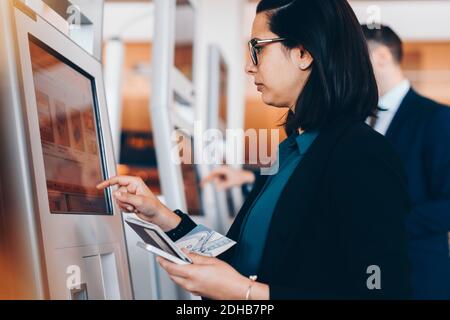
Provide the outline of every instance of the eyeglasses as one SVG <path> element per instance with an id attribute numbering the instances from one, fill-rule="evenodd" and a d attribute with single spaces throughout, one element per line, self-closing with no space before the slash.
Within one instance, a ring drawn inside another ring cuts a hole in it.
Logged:
<path id="1" fill-rule="evenodd" d="M 254 65 L 257 66 L 258 64 L 258 55 L 261 51 L 263 45 L 280 42 L 287 40 L 284 38 L 264 39 L 265 40 L 258 39 L 254 38 L 256 39 L 253 39 L 248 42 L 251 58 Z"/>

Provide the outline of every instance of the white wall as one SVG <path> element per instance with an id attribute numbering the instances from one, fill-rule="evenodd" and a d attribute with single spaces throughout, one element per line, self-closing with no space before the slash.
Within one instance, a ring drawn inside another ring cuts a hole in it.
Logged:
<path id="1" fill-rule="evenodd" d="M 349 1 L 358 17 L 362 23 L 366 23 L 370 16 L 374 11 L 368 8 L 372 6 L 377 6 L 380 13 L 382 23 L 390 25 L 405 41 L 450 41 L 450 1 L 442 0 L 438 1 L 434 0 L 416 1 Z"/>
<path id="2" fill-rule="evenodd" d="M 154 3 L 150 2 L 121 2 L 105 3 L 104 30 L 104 39 L 106 40 L 120 35 L 126 42 L 149 42 L 153 39 L 154 29 Z M 191 40 L 193 32 L 191 17 L 186 9 L 180 9 L 176 18 L 180 18 L 182 27 L 177 29 L 177 41 L 183 42 Z"/>
<path id="3" fill-rule="evenodd" d="M 348 0 L 361 23 L 366 23 L 374 13 L 374 5 L 379 10 L 381 17 L 381 23 L 390 25 L 406 41 L 422 40 L 425 41 L 450 41 L 450 1 L 446 0 L 432 0 L 406 1 L 402 0 L 366 1 L 362 1 Z M 251 26 L 252 21 L 257 3 L 248 3 L 245 12 L 245 24 L 244 31 L 247 32 Z"/>
<path id="4" fill-rule="evenodd" d="M 154 4 L 149 2 L 137 2 L 123 3 L 125 2 L 112 3 L 106 2 L 104 9 L 104 40 L 107 40 L 113 37 L 120 36 L 128 42 L 139 42 L 152 41 L 154 30 Z"/>

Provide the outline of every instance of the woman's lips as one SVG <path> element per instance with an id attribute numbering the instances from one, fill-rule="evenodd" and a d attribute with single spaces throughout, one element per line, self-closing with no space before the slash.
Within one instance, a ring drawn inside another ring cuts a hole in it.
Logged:
<path id="1" fill-rule="evenodd" d="M 262 84 L 256 84 L 257 88 L 257 91 L 261 92 L 264 87 L 264 85 Z"/>

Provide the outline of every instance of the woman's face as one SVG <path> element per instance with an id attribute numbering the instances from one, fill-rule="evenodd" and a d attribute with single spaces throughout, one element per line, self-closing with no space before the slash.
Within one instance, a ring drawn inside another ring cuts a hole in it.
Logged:
<path id="1" fill-rule="evenodd" d="M 298 98 L 309 76 L 312 59 L 308 52 L 302 48 L 286 49 L 281 42 L 262 45 L 258 57 L 258 64 L 256 67 L 250 58 L 248 59 L 245 72 L 254 77 L 254 81 L 258 91 L 261 92 L 263 102 L 272 106 L 284 108 L 293 108 L 296 104 Z M 260 40 L 277 38 L 280 37 L 270 31 L 266 13 L 263 12 L 256 15 L 253 25 L 251 38 Z"/>

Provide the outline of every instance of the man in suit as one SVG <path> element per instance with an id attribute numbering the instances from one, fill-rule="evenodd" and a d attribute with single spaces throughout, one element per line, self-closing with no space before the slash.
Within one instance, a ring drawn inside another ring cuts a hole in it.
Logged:
<path id="1" fill-rule="evenodd" d="M 392 143 L 404 162 L 408 180 L 408 188 L 413 205 L 407 224 L 409 236 L 409 250 L 412 267 L 412 275 L 413 297 L 417 299 L 450 299 L 450 257 L 449 253 L 450 209 L 450 108 L 419 95 L 412 87 L 402 71 L 401 64 L 403 55 L 402 42 L 398 35 L 388 26 L 374 29 L 364 24 L 363 28 L 368 44 L 380 94 L 378 115 L 368 120 L 375 130 L 384 135 Z"/>

